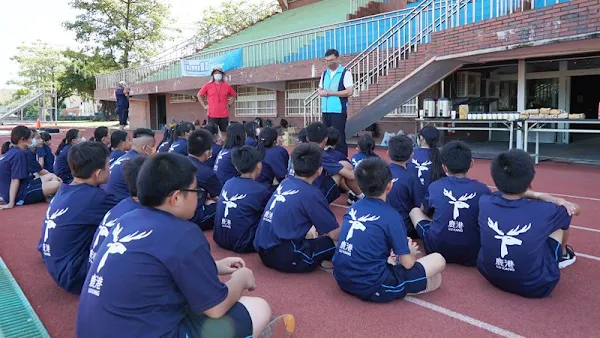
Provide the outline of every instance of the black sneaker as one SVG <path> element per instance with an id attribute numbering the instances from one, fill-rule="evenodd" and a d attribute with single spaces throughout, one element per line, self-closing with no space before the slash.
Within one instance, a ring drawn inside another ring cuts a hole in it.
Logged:
<path id="1" fill-rule="evenodd" d="M 351 191 L 349 191 L 348 194 L 347 204 L 350 205 L 352 205 L 360 199 Z"/>
<path id="2" fill-rule="evenodd" d="M 568 245 L 566 247 L 566 254 L 563 254 L 559 261 L 559 269 L 563 269 L 573 264 L 576 260 L 576 256 L 572 247 Z"/>

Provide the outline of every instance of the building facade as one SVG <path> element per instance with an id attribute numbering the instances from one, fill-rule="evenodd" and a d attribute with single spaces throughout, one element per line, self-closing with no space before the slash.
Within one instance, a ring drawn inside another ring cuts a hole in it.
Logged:
<path id="1" fill-rule="evenodd" d="M 471 112 L 521 112 L 527 109 L 549 108 L 584 114 L 587 119 L 598 119 L 600 98 L 593 90 L 600 81 L 600 0 L 393 0 L 387 1 L 347 0 L 280 0 L 283 11 L 245 30 L 189 55 L 183 55 L 184 60 L 210 60 L 241 49 L 241 67 L 227 72 L 225 79 L 236 88 L 239 97 L 230 109 L 230 120 L 247 121 L 259 117 L 273 120 L 276 125 L 282 117 L 298 128 L 320 117 L 320 101 L 315 92 L 322 72 L 326 66 L 323 59 L 326 49 L 335 48 L 342 54 L 340 60 L 353 74 L 356 93 L 350 98 L 348 127 L 351 135 L 376 123 L 380 131 L 414 133 L 417 127 L 416 119 L 425 99 L 449 98 L 457 111 L 460 104 L 468 104 Z M 114 100 L 114 89 L 119 81 L 126 80 L 131 88 L 130 118 L 132 127 L 149 127 L 158 129 L 171 120 L 203 121 L 207 116 L 195 96 L 208 77 L 184 76 L 180 57 L 97 76 L 96 99 Z M 506 133 L 468 132 L 459 131 L 449 136 L 483 141 L 507 139 Z M 541 143 L 571 143 L 575 136 L 568 133 L 540 133 Z M 550 128 L 574 128 L 572 123 L 558 123 Z M 582 128 L 599 129 L 600 124 L 588 124 Z"/>

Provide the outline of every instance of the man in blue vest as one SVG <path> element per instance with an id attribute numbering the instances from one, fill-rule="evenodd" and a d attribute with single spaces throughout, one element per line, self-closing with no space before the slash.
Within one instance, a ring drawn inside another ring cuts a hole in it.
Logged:
<path id="1" fill-rule="evenodd" d="M 345 131 L 347 116 L 348 99 L 353 93 L 353 81 L 351 72 L 338 63 L 339 53 L 336 49 L 328 49 L 325 54 L 325 60 L 329 66 L 322 74 L 319 86 L 318 92 L 321 97 L 321 108 L 323 119 L 323 123 L 328 127 L 335 127 L 339 132 L 341 137 L 336 149 L 347 157 L 348 155 L 348 147 L 346 142 Z"/>

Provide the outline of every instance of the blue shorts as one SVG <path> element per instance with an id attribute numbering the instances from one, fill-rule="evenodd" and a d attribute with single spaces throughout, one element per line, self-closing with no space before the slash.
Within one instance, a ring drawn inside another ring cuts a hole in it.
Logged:
<path id="1" fill-rule="evenodd" d="M 121 106 L 117 106 L 117 114 L 119 118 L 119 124 L 122 126 L 128 125 L 127 124 L 129 110 L 129 107 Z"/>
<path id="2" fill-rule="evenodd" d="M 429 232 L 430 228 L 431 222 L 430 220 L 420 220 L 422 221 L 418 222 L 415 228 L 419 238 L 423 239 L 424 246 L 425 252 L 429 253 L 433 252 L 432 248 L 428 244 L 426 238 L 427 235 L 425 235 Z"/>
<path id="3" fill-rule="evenodd" d="M 512 282 L 505 280 L 496 280 L 487 275 L 482 269 L 477 268 L 481 273 L 491 284 L 504 291 L 517 294 L 523 297 L 530 298 L 543 298 L 549 296 L 560 280 L 560 272 L 558 264 L 562 254 L 562 248 L 561 243 L 550 237 L 546 241 L 546 249 L 545 253 L 546 257 L 543 258 L 543 265 L 540 272 L 540 276 L 536 283 L 517 281 Z"/>
<path id="4" fill-rule="evenodd" d="M 262 261 L 266 266 L 283 272 L 294 273 L 301 273 L 313 271 L 316 268 L 325 260 L 332 260 L 336 247 L 332 239 L 326 236 L 322 236 L 315 239 L 290 240 L 284 241 L 278 245 L 268 249 L 259 249 L 258 252 Z"/>
<path id="5" fill-rule="evenodd" d="M 204 338 L 213 337 L 242 338 L 251 337 L 253 333 L 253 327 L 250 315 L 244 305 L 238 302 L 222 317 L 218 319 L 213 319 L 203 314 L 197 314 L 189 311 L 181 323 L 186 333 L 186 338 Z"/>
<path id="6" fill-rule="evenodd" d="M 424 267 L 419 262 L 415 262 L 414 266 L 408 270 L 399 264 L 395 266 L 388 265 L 388 276 L 378 289 L 363 300 L 379 303 L 385 303 L 404 298 L 408 294 L 415 294 L 425 290 L 427 287 L 427 279 Z"/>
<path id="7" fill-rule="evenodd" d="M 46 197 L 43 192 L 42 187 L 42 183 L 41 178 L 36 178 L 29 181 L 27 186 L 25 190 L 25 194 L 21 200 L 17 201 L 16 205 L 25 205 L 46 202 Z"/>
<path id="8" fill-rule="evenodd" d="M 198 212 L 198 216 L 194 222 L 204 231 L 209 230 L 214 228 L 214 218 L 216 213 L 216 209 L 217 203 L 213 203 L 209 205 L 204 205 L 200 207 Z"/>
<path id="9" fill-rule="evenodd" d="M 341 196 L 341 192 L 339 187 L 336 183 L 331 176 L 325 176 L 321 185 L 319 188 L 325 197 L 329 204 L 333 203 L 335 200 Z"/>

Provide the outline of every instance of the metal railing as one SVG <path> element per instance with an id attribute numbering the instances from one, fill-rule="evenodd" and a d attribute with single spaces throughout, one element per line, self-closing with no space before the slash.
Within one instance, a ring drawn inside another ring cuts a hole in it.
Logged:
<path id="1" fill-rule="evenodd" d="M 36 101 L 37 100 L 47 97 L 54 99 L 56 93 L 53 86 L 46 86 L 42 88 L 36 88 L 26 95 L 4 107 L 3 111 L 0 114 L 0 119 L 4 119 L 10 117 L 11 115 L 19 113 L 20 111 Z"/>
<path id="2" fill-rule="evenodd" d="M 397 68 L 400 61 L 408 58 L 410 54 L 417 51 L 418 45 L 430 42 L 432 33 L 492 18 L 496 18 L 537 6 L 543 6 L 571 0 L 427 0 L 423 0 L 406 15 L 403 19 L 394 25 L 347 64 L 346 69 L 352 73 L 354 81 L 354 97 L 360 96 L 360 93 L 368 90 L 371 84 L 377 83 L 379 77 L 388 75 L 390 69 Z M 321 100 L 316 90 L 304 101 L 304 121 L 305 125 L 321 119 Z"/>
<path id="3" fill-rule="evenodd" d="M 181 77 L 181 70 L 178 62 L 183 59 L 207 59 L 219 56 L 235 50 L 239 48 L 243 49 L 243 68 L 285 63 L 320 58 L 324 52 L 323 48 L 336 48 L 341 54 L 352 54 L 361 52 L 387 30 L 385 27 L 392 27 L 402 20 L 411 10 L 404 9 L 395 11 L 314 28 L 304 30 L 289 34 L 284 34 L 222 47 L 209 48 L 196 54 L 198 45 L 193 38 L 165 51 L 151 63 L 138 67 L 125 69 L 98 75 L 96 79 L 97 89 L 112 88 L 116 87 L 119 81 L 125 81 L 129 84 L 152 82 Z M 477 6 L 472 6 L 473 22 L 485 20 L 505 15 L 524 8 L 535 8 L 569 0 L 476 0 Z M 413 8 L 421 8 L 423 3 L 428 0 L 421 0 L 421 4 Z M 530 6 L 524 6 L 525 2 Z"/>

